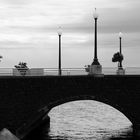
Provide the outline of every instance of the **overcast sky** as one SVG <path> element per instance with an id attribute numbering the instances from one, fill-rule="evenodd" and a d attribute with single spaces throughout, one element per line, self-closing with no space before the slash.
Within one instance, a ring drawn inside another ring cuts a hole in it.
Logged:
<path id="1" fill-rule="evenodd" d="M 94 24 L 93 13 L 95 6 L 99 15 L 98 22 L 98 55 L 99 61 L 103 67 L 115 67 L 118 65 L 116 63 L 112 63 L 111 61 L 113 54 L 119 50 L 119 41 L 118 34 L 120 31 L 123 33 L 122 46 L 122 52 L 124 56 L 124 62 L 123 60 L 124 67 L 129 67 L 133 66 L 140 67 L 140 64 L 138 60 L 140 60 L 140 15 L 139 17 L 140 9 L 140 0 L 0 0 L 0 54 L 3 58 L 0 64 L 0 67 L 12 67 L 20 61 L 27 62 L 29 67 L 40 67 L 47 68 L 53 67 L 58 68 L 58 40 L 57 29 L 60 25 L 63 29 L 62 40 L 62 67 L 83 67 L 88 64 L 91 64 L 93 60 L 93 56 Z"/>

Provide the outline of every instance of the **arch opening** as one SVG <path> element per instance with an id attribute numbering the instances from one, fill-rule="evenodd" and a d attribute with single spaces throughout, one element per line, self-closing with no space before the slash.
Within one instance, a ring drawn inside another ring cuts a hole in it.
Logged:
<path id="1" fill-rule="evenodd" d="M 132 124 L 130 120 L 123 114 L 119 111 L 113 107 L 107 104 L 98 101 L 86 99 L 86 100 L 71 101 L 66 103 L 60 104 L 59 105 L 52 108 L 48 114 L 49 115 L 51 119 L 50 124 L 50 129 L 49 136 L 53 138 L 58 137 L 62 139 L 73 138 L 71 139 L 92 138 L 90 139 L 97 138 L 120 137 L 131 137 L 132 131 Z"/>

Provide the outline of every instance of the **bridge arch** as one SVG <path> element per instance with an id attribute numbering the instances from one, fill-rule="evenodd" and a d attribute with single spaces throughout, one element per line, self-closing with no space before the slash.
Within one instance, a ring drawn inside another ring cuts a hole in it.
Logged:
<path id="1" fill-rule="evenodd" d="M 53 102 L 51 102 L 47 105 L 40 109 L 39 112 L 40 112 L 44 113 L 40 115 L 39 118 L 35 119 L 32 124 L 32 121 L 31 124 L 28 125 L 28 124 L 22 127 L 16 132 L 17 136 L 21 137 L 19 138 L 23 138 L 27 139 L 25 138 L 33 139 L 31 138 L 35 136 L 33 135 L 39 132 L 39 131 L 43 131 L 43 129 L 44 127 L 46 132 L 46 129 L 48 126 L 48 131 L 50 127 L 50 116 L 48 115 L 49 113 L 53 108 L 66 103 L 76 101 L 88 100 L 97 101 L 103 103 L 112 107 L 120 112 L 133 124 L 132 120 L 130 119 L 132 118 L 129 114 L 129 112 L 125 112 L 123 108 L 120 104 L 116 104 L 116 102 L 112 102 L 106 98 L 97 96 L 87 95 L 80 95 L 78 96 L 74 96 L 66 97 L 62 99 L 59 99 Z M 24 131 L 28 131 L 27 132 L 23 133 Z M 46 123 L 47 125 L 47 127 L 46 128 Z M 21 131 L 21 135 L 20 133 Z"/>
<path id="2" fill-rule="evenodd" d="M 123 108 L 125 107 L 121 105 L 123 104 L 120 104 L 114 101 L 104 97 L 100 96 L 84 95 L 77 95 L 79 96 L 74 96 L 66 97 L 62 99 L 59 99 L 55 101 L 50 103 L 42 108 L 41 111 L 42 109 L 46 110 L 47 114 L 53 109 L 53 108 L 66 103 L 74 101 L 83 100 L 91 100 L 100 102 L 110 106 L 122 113 L 133 125 L 133 118 L 130 113 L 127 109 L 128 108 Z"/>

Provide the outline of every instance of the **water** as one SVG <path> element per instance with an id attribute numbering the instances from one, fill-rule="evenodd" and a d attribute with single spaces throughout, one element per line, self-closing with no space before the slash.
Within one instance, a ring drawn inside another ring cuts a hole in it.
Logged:
<path id="1" fill-rule="evenodd" d="M 102 103 L 94 101 L 87 100 L 85 101 L 80 101 L 70 102 L 66 104 L 61 105 L 54 108 L 50 111 L 49 115 L 51 119 L 50 126 L 50 131 L 45 135 L 49 135 L 49 138 L 48 137 L 45 139 L 50 139 L 73 140 L 105 140 L 113 138 L 124 139 L 128 139 L 132 138 L 132 125 L 130 121 L 120 112 L 112 107 Z"/>

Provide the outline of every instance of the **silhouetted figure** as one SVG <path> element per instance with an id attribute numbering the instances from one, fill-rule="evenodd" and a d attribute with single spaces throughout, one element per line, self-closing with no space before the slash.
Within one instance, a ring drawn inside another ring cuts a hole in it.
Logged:
<path id="1" fill-rule="evenodd" d="M 4 57 L 0 55 L 0 62 L 1 60 L 1 59 Z"/>

